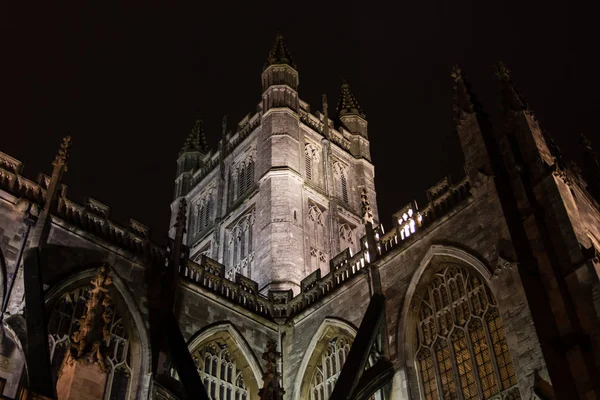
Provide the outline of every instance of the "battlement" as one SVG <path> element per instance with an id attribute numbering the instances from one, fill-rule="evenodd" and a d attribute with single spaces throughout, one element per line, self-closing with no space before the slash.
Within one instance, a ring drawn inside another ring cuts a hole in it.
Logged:
<path id="1" fill-rule="evenodd" d="M 154 260 L 164 260 L 165 253 L 162 247 L 149 240 L 150 232 L 149 228 L 134 219 L 130 219 L 126 227 L 110 220 L 110 207 L 92 198 L 87 198 L 83 206 L 67 198 L 67 186 L 62 184 L 59 193 L 57 209 L 51 214 L 54 218 L 59 218 L 116 246 L 139 256 L 149 255 Z M 26 199 L 35 204 L 42 206 L 47 188 L 51 178 L 45 174 L 39 173 L 37 183 L 21 175 L 22 163 L 0 151 L 0 188 L 17 197 Z"/>

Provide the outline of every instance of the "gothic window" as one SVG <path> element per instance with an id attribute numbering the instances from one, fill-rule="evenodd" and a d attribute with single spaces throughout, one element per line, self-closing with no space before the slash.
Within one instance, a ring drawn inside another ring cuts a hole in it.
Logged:
<path id="1" fill-rule="evenodd" d="M 322 354 L 313 377 L 311 385 L 311 400 L 325 400 L 329 399 L 340 373 L 351 347 L 351 339 L 341 336 L 335 338 L 330 341 L 326 350 Z"/>
<path id="2" fill-rule="evenodd" d="M 254 259 L 253 245 L 252 243 L 253 237 L 252 233 L 254 221 L 254 209 L 240 218 L 228 231 L 229 239 L 224 260 L 227 270 L 228 277 L 233 278 L 235 272 L 250 278 Z"/>
<path id="3" fill-rule="evenodd" d="M 240 198 L 245 192 L 245 181 L 246 169 L 245 165 L 241 165 L 238 171 L 238 183 L 237 181 L 238 187 L 238 191 L 237 198 Z"/>
<path id="4" fill-rule="evenodd" d="M 346 223 L 341 223 L 339 229 L 340 247 L 339 251 L 343 251 L 347 248 L 350 248 L 351 255 L 354 250 L 354 233 L 352 228 Z"/>
<path id="5" fill-rule="evenodd" d="M 516 378 L 497 305 L 491 291 L 479 277 L 456 265 L 449 265 L 436 273 L 431 284 L 427 289 L 419 308 L 419 317 L 416 329 L 418 341 L 416 355 L 416 365 L 419 372 L 421 398 L 428 400 L 447 399 L 489 399 L 500 394 L 504 396 L 510 393 L 516 399 L 520 399 L 516 385 Z"/>
<path id="6" fill-rule="evenodd" d="M 311 180 L 313 179 L 312 174 L 312 158 L 308 151 L 307 153 L 306 151 L 305 158 L 306 179 Z"/>
<path id="7" fill-rule="evenodd" d="M 220 340 L 216 340 L 191 353 L 192 356 L 209 397 L 212 400 L 249 400 L 249 392 L 243 377 L 241 367 L 239 370 L 235 359 L 232 356 L 226 343 Z"/>
<path id="8" fill-rule="evenodd" d="M 54 378 L 57 378 L 62 363 L 71 344 L 71 339 L 73 335 L 79 328 L 80 319 L 84 314 L 89 295 L 89 288 L 78 288 L 63 295 L 51 311 L 49 320 L 48 329 L 52 370 Z M 128 399 L 131 391 L 132 373 L 132 358 L 128 331 L 125 327 L 123 319 L 114 306 L 110 304 L 109 309 L 112 313 L 112 320 L 109 325 L 110 337 L 105 362 L 108 370 L 104 400 L 119 400 Z"/>
<path id="9" fill-rule="evenodd" d="M 321 353 L 315 362 L 316 366 L 313 376 L 310 382 L 310 400 L 328 400 L 331 396 L 338 378 L 352 346 L 352 339 L 346 335 L 340 334 L 329 339 Z M 382 398 L 382 394 L 378 392 L 368 400 L 377 400 Z M 373 364 L 374 358 L 369 357 L 369 363 Z"/>
<path id="10" fill-rule="evenodd" d="M 316 180 L 317 174 L 318 151 L 317 147 L 309 143 L 305 144 L 305 167 L 306 179 L 311 180 Z"/>

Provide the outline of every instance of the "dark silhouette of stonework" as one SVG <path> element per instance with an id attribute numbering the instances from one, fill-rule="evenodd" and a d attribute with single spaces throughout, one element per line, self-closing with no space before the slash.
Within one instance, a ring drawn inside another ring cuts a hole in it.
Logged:
<path id="1" fill-rule="evenodd" d="M 135 219 L 121 224 L 110 219 L 110 207 L 90 197 L 81 205 L 69 199 L 62 177 L 67 170 L 71 138 L 65 138 L 52 165 L 52 173 L 32 180 L 22 175 L 22 162 L 0 152 L 0 297 L 2 301 L 0 348 L 0 399 L 233 399 L 237 400 L 448 399 L 599 399 L 600 330 L 600 161 L 589 140 L 582 135 L 582 166 L 565 158 L 549 133 L 543 131 L 507 67 L 498 62 L 495 72 L 503 121 L 493 126 L 459 65 L 450 71 L 456 132 L 463 152 L 465 176 L 444 176 L 429 188 L 425 205 L 412 201 L 398 209 L 389 225 L 379 219 L 373 165 L 395 168 L 394 160 L 371 160 L 370 140 L 385 140 L 379 132 L 370 132 L 366 116 L 346 81 L 342 83 L 335 115 L 330 119 L 326 94 L 317 112 L 300 98 L 299 71 L 281 35 L 277 35 L 261 74 L 262 90 L 255 109 L 231 129 L 225 116 L 217 149 L 207 147 L 202 120 L 195 121 L 176 159 L 175 186 L 167 243 L 152 241 L 149 228 Z"/>

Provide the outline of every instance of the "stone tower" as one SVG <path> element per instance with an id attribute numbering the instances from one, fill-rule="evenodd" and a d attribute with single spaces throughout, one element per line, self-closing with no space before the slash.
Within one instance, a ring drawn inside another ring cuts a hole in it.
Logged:
<path id="1" fill-rule="evenodd" d="M 175 200 L 171 209 L 176 210 L 179 199 L 185 197 L 189 205 L 189 225 L 186 238 L 192 260 L 203 254 L 223 264 L 225 277 L 235 280 L 237 275 L 257 281 L 259 291 L 292 289 L 296 293 L 300 291 L 302 279 L 312 273 L 328 273 L 331 258 L 348 248 L 351 253 L 359 250 L 364 231 L 361 221 L 360 193 L 365 189 L 374 208 L 374 217 L 378 219 L 375 203 L 374 168 L 371 163 L 366 118 L 346 81 L 342 86 L 336 117 L 332 120 L 327 117 L 327 103 L 324 96 L 323 112 L 310 113 L 309 105 L 298 98 L 299 73 L 282 36 L 278 35 L 265 63 L 262 74 L 262 99 L 253 115 L 249 114 L 239 122 L 234 133 L 227 132 L 227 127 L 216 152 L 206 149 L 194 128 L 179 158 Z"/>

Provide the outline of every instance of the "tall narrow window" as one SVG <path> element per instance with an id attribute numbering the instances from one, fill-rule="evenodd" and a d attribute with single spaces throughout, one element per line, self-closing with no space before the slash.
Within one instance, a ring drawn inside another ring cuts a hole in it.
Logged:
<path id="1" fill-rule="evenodd" d="M 313 179 L 312 174 L 312 166 L 313 162 L 312 160 L 312 156 L 309 151 L 306 151 L 305 156 L 305 161 L 306 177 L 308 180 L 312 180 Z"/>
<path id="2" fill-rule="evenodd" d="M 463 398 L 467 400 L 496 398 L 499 394 L 504 398 L 520 399 L 516 378 L 496 302 L 491 292 L 482 280 L 461 267 L 451 263 L 435 274 L 432 283 L 426 290 L 419 308 L 419 321 L 416 328 L 418 340 L 416 355 L 416 362 L 420 380 L 421 398 L 429 400 Z"/>
<path id="3" fill-rule="evenodd" d="M 342 199 L 344 203 L 348 204 L 348 196 L 347 181 L 344 170 L 342 171 L 340 175 L 341 185 Z"/>
<path id="4" fill-rule="evenodd" d="M 210 198 L 207 199 L 205 206 L 205 214 L 204 227 L 208 227 L 210 225 L 211 219 L 211 213 L 212 199 Z"/>
<path id="5" fill-rule="evenodd" d="M 245 174 L 245 166 L 241 166 L 238 171 L 237 181 L 238 187 L 238 192 L 237 197 L 239 198 L 244 194 L 245 188 L 245 178 L 244 180 Z"/>
<path id="6" fill-rule="evenodd" d="M 247 191 L 251 189 L 253 184 L 254 174 L 254 163 L 251 159 L 249 161 L 246 168 L 245 179 L 245 191 Z"/>

